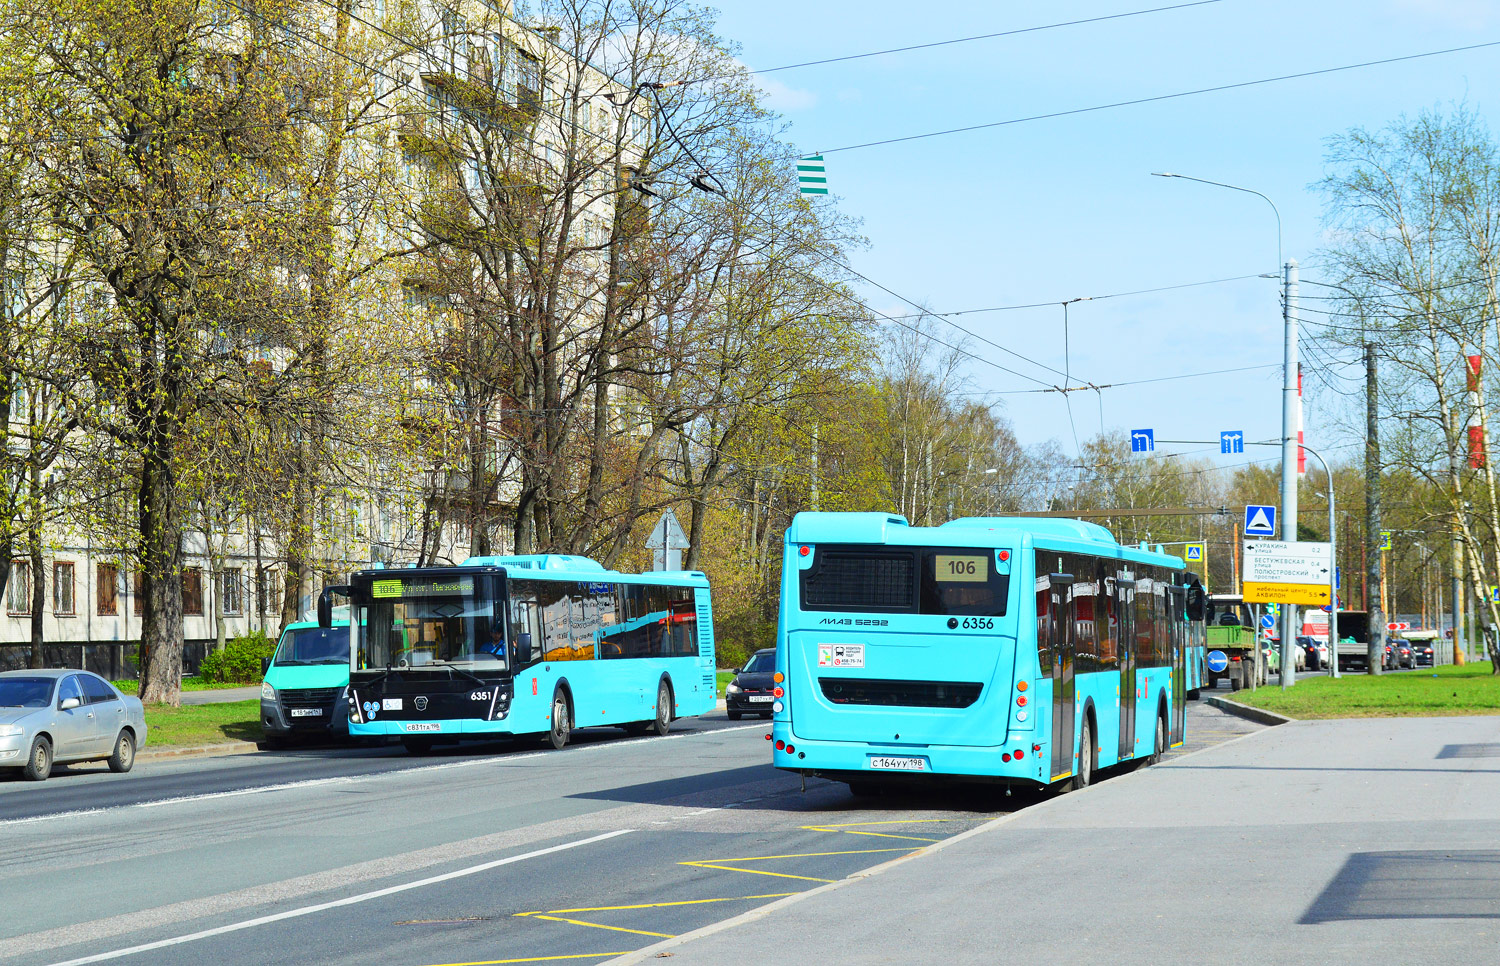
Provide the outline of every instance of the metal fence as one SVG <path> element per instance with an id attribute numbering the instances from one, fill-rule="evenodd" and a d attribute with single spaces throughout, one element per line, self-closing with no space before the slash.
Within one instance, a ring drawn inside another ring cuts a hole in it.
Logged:
<path id="1" fill-rule="evenodd" d="M 139 679 L 138 657 L 139 647 L 137 641 L 87 644 L 44 644 L 42 648 L 43 665 L 48 668 L 79 668 L 91 671 L 111 680 Z M 30 667 L 31 645 L 0 645 L 0 670 L 20 670 Z M 183 646 L 183 675 L 196 674 L 202 661 L 213 645 L 211 641 L 188 641 Z"/>

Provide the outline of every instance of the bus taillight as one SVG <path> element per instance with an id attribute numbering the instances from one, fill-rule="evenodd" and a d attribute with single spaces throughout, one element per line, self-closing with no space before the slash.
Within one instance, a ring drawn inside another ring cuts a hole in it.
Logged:
<path id="1" fill-rule="evenodd" d="M 1017 706 L 1024 707 L 1027 703 L 1027 698 L 1023 695 L 1017 697 Z"/>
<path id="2" fill-rule="evenodd" d="M 1025 754 L 1023 749 L 1018 748 L 1014 751 L 1013 756 L 1014 759 L 1019 760 L 1023 758 Z"/>
<path id="3" fill-rule="evenodd" d="M 783 687 L 778 686 L 773 689 L 773 696 L 777 698 L 785 697 L 784 696 L 785 693 Z"/>
<path id="4" fill-rule="evenodd" d="M 778 738 L 775 742 L 775 747 L 777 751 L 784 750 L 785 746 L 785 742 Z"/>

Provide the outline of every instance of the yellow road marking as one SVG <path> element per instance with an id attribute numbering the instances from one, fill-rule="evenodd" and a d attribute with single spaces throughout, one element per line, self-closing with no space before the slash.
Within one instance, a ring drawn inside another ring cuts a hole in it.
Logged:
<path id="1" fill-rule="evenodd" d="M 734 858 L 718 858 L 698 861 L 719 863 L 760 861 L 807 857 L 818 857 L 838 855 L 861 854 L 868 854 L 898 851 L 912 851 L 912 848 L 890 848 L 886 849 L 876 849 L 820 852 Z M 681 862 L 677 864 L 697 864 L 693 862 Z"/>
<path id="2" fill-rule="evenodd" d="M 750 869 L 744 869 L 732 866 L 714 864 L 706 861 L 698 862 L 682 862 L 678 864 L 701 868 L 725 870 L 805 881 L 809 881 L 821 883 L 829 883 L 836 880 Z"/>
<path id="3" fill-rule="evenodd" d="M 553 916 L 537 913 L 531 915 L 537 919 L 569 923 L 576 925 L 633 934 L 662 938 L 673 938 L 674 934 L 670 934 L 594 923 L 563 917 Z"/>
<path id="4" fill-rule="evenodd" d="M 807 825 L 806 829 L 818 831 L 838 831 L 844 834 L 860 835 L 927 842 L 932 843 L 940 841 L 940 839 L 864 831 L 813 827 Z"/>
<path id="5" fill-rule="evenodd" d="M 520 913 L 516 916 L 535 916 L 544 913 L 554 915 L 606 911 L 615 911 L 714 903 L 733 901 L 744 901 L 787 897 L 798 893 L 779 893 L 775 894 L 673 901 L 625 905 L 545 910 L 537 912 Z"/>
<path id="6" fill-rule="evenodd" d="M 433 966 L 504 966 L 504 964 L 517 964 L 547 962 L 563 960 L 573 960 L 589 958 L 596 958 L 600 959 L 626 955 L 628 951 L 609 952 L 590 954 L 577 954 L 557 955 L 511 959 L 503 959 L 483 961 L 470 961 L 457 963 L 439 964 Z"/>
<path id="7" fill-rule="evenodd" d="M 848 823 L 837 823 L 822 825 L 814 825 L 802 826 L 803 829 L 814 830 L 824 830 L 871 826 L 878 825 L 932 823 L 946 823 L 956 821 L 959 819 L 939 818 L 933 819 L 914 819 L 871 821 Z"/>

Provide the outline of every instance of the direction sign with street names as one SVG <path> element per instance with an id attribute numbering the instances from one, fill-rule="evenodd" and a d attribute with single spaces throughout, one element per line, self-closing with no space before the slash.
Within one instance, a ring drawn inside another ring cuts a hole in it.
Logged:
<path id="1" fill-rule="evenodd" d="M 1275 525 L 1276 521 L 1276 507 L 1263 505 L 1246 505 L 1245 510 L 1244 532 L 1246 536 L 1265 536 L 1274 537 L 1276 533 Z"/>
<path id="2" fill-rule="evenodd" d="M 1249 582 L 1321 585 L 1326 596 L 1332 575 L 1330 544 L 1323 542 L 1257 541 L 1244 542 L 1244 581 Z"/>
<path id="3" fill-rule="evenodd" d="M 1321 542 L 1298 542 L 1246 540 L 1244 544 L 1244 573 L 1243 596 L 1246 603 L 1280 603 L 1306 605 L 1325 605 L 1330 603 L 1332 570 L 1330 544 Z"/>

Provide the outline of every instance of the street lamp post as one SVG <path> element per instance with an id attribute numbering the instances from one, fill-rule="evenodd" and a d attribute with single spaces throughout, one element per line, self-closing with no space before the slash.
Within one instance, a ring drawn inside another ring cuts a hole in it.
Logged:
<path id="1" fill-rule="evenodd" d="M 1299 402 L 1298 359 L 1298 322 L 1296 310 L 1298 278 L 1296 261 L 1283 261 L 1282 225 L 1278 207 L 1264 193 L 1236 185 L 1167 172 L 1153 172 L 1154 176 L 1182 179 L 1254 195 L 1262 199 L 1272 208 L 1277 223 L 1278 263 L 1283 272 L 1284 380 L 1282 399 L 1282 447 L 1281 508 L 1283 541 L 1294 542 L 1297 538 L 1297 407 Z M 1283 687 L 1289 687 L 1295 680 L 1293 653 L 1297 606 L 1289 605 L 1282 609 L 1281 678 Z"/>

